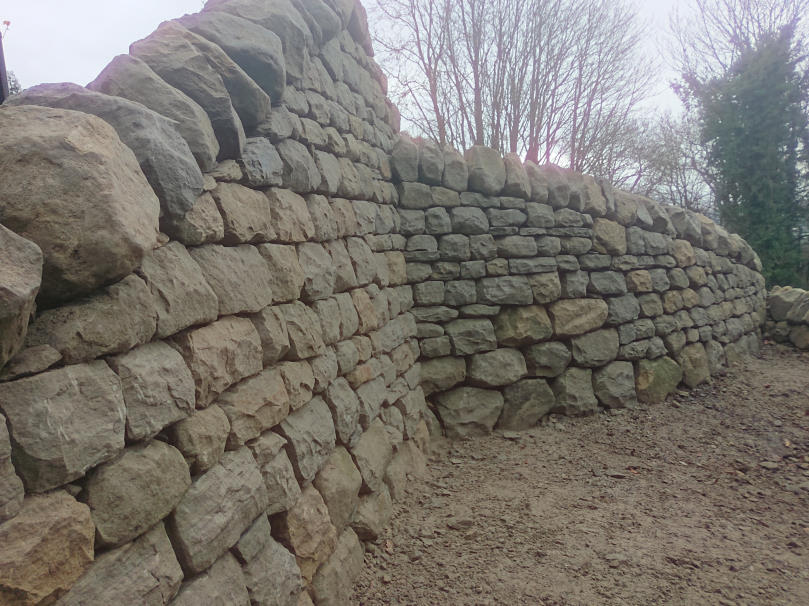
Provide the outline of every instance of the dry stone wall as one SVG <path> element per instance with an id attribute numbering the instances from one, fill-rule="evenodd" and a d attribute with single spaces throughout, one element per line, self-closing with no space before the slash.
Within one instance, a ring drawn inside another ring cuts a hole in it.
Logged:
<path id="1" fill-rule="evenodd" d="M 0 110 L 0 604 L 244 604 L 265 605 L 345 604 L 364 556 L 363 542 L 377 538 L 411 475 L 423 473 L 430 431 L 456 436 L 531 426 L 550 410 L 574 414 L 662 398 L 682 381 L 692 386 L 757 344 L 764 298 L 757 257 L 744 242 L 699 216 L 613 191 L 606 183 L 473 147 L 466 155 L 399 137 L 398 113 L 386 98 L 386 80 L 373 60 L 364 9 L 355 0 L 209 0 L 202 12 L 169 22 L 113 60 L 90 85 L 54 84 L 30 88 Z"/>
<path id="2" fill-rule="evenodd" d="M 495 428 L 519 429 L 535 425 L 546 413 L 588 414 L 600 407 L 627 407 L 638 400 L 660 402 L 681 383 L 693 388 L 746 352 L 757 351 L 764 312 L 764 284 L 757 256 L 739 236 L 731 235 L 704 216 L 611 189 L 610 184 L 550 166 L 540 167 L 476 146 L 464 155 L 401 138 L 392 152 L 392 168 L 399 182 L 401 233 L 406 236 L 407 275 L 413 291 L 422 363 L 422 385 L 433 409 L 448 436 L 481 435 Z"/>
<path id="3" fill-rule="evenodd" d="M 809 350 L 809 291 L 786 286 L 788 287 L 775 287 L 769 294 L 767 301 L 767 322 L 765 328 L 766 334 L 778 343 L 790 343 L 800 349 Z"/>
<path id="4" fill-rule="evenodd" d="M 362 542 L 377 538 L 410 474 L 422 471 L 428 437 L 412 307 L 388 158 L 398 129 L 396 112 L 385 97 L 385 79 L 372 59 L 363 7 L 354 1 L 211 0 L 201 13 L 166 23 L 114 61 L 86 88 L 72 84 L 38 85 L 0 109 L 0 425 L 0 604 L 345 604 L 363 557 Z"/>

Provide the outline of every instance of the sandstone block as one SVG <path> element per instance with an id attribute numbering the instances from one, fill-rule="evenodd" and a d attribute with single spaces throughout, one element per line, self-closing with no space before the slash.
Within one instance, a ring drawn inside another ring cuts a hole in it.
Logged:
<path id="1" fill-rule="evenodd" d="M 229 245 L 233 245 L 256 242 L 261 243 L 275 239 L 275 232 L 271 220 L 269 198 L 260 192 L 234 183 L 219 183 L 212 193 L 223 219 L 225 232 L 223 243 Z M 258 185 L 269 185 L 278 183 L 262 183 Z M 252 148 L 247 147 L 245 154 Z M 249 155 L 244 161 L 249 162 Z"/>
<path id="2" fill-rule="evenodd" d="M 295 606 L 302 586 L 301 573 L 295 557 L 280 544 L 271 538 L 268 531 L 267 541 L 263 548 L 254 558 L 247 562 L 243 569 L 245 582 L 249 594 L 250 604 L 263 604 L 283 606 Z"/>
<path id="3" fill-rule="evenodd" d="M 618 256 L 626 254 L 627 250 L 626 231 L 625 227 L 618 223 L 602 218 L 598 218 L 594 220 L 593 229 L 593 247 L 597 252 L 614 256 Z"/>
<path id="4" fill-rule="evenodd" d="M 166 217 L 161 228 L 173 238 L 188 246 L 220 242 L 224 237 L 224 223 L 212 195 L 208 192 L 204 192 L 197 200 L 194 206 L 181 217 Z"/>
<path id="5" fill-rule="evenodd" d="M 277 239 L 283 243 L 292 243 L 303 242 L 312 238 L 315 234 L 314 226 L 305 201 L 299 194 L 286 189 L 274 189 L 267 190 L 266 194 L 270 202 L 270 213 Z"/>
<path id="6" fill-rule="evenodd" d="M 446 333 L 451 339 L 455 356 L 462 356 L 495 349 L 497 345 L 496 336 L 492 322 L 485 319 L 461 319 L 452 321 L 445 326 Z"/>
<path id="7" fill-rule="evenodd" d="M 364 567 L 364 549 L 353 529 L 348 528 L 340 535 L 333 553 L 318 571 L 313 580 L 312 585 L 317 603 L 326 606 L 339 606 L 349 603 L 352 595 L 354 582 Z"/>
<path id="8" fill-rule="evenodd" d="M 88 507 L 78 502 L 66 492 L 61 490 L 42 495 L 31 495 L 26 498 L 19 513 L 13 518 L 0 525 L 0 543 L 3 547 L 0 553 L 0 601 L 5 604 L 36 604 L 56 600 L 67 591 L 92 563 L 94 530 Z"/>
<path id="9" fill-rule="evenodd" d="M 229 386 L 262 370 L 262 350 L 259 336 L 250 319 L 235 317 L 226 317 L 204 327 L 182 333 L 173 338 L 171 344 L 182 355 L 194 378 L 197 408 L 204 408 Z"/>
<path id="10" fill-rule="evenodd" d="M 272 432 L 265 432 L 258 439 L 251 441 L 248 445 L 258 465 L 267 490 L 269 505 L 267 509 L 267 515 L 273 515 L 287 510 L 297 501 L 301 491 L 289 458 L 284 447 L 287 443 L 285 439 Z"/>
<path id="11" fill-rule="evenodd" d="M 237 451 L 226 452 L 217 464 L 194 481 L 172 514 L 169 527 L 172 534 L 173 544 L 184 570 L 191 575 L 205 570 L 238 541 L 239 537 L 268 505 L 266 488 L 256 463 L 249 450 L 243 448 Z"/>
<path id="12" fill-rule="evenodd" d="M 553 322 L 554 332 L 557 337 L 576 336 L 600 328 L 606 322 L 608 315 L 608 305 L 604 300 L 596 299 L 575 299 L 558 301 L 549 307 L 549 313 Z"/>
<path id="13" fill-rule="evenodd" d="M 170 513 L 178 503 L 191 483 L 188 467 L 181 453 L 167 444 L 156 440 L 126 449 L 121 456 L 94 469 L 89 475 L 84 488 L 85 495 L 96 529 L 97 545 L 101 547 L 117 546 L 134 539 Z"/>
<path id="14" fill-rule="evenodd" d="M 339 445 L 330 456 L 315 478 L 313 483 L 321 495 L 328 508 L 330 519 L 335 528 L 340 532 L 349 523 L 359 503 L 359 493 L 363 483 L 362 475 L 355 465 L 348 451 Z M 362 440 L 356 446 L 360 447 Z"/>
<path id="15" fill-rule="evenodd" d="M 291 461 L 297 475 L 301 481 L 311 481 L 333 450 L 336 442 L 335 427 L 328 407 L 322 398 L 316 396 L 309 403 L 290 415 L 281 423 L 279 430 L 288 441 Z"/>
<path id="16" fill-rule="evenodd" d="M 59 486 L 82 476 L 86 470 L 115 456 L 124 447 L 125 408 L 119 379 L 103 361 L 82 365 L 71 366 L 11 382 L 0 384 L 0 406 L 9 423 L 13 446 L 16 468 L 28 491 L 40 492 Z"/>
<path id="17" fill-rule="evenodd" d="M 273 365 L 286 355 L 290 347 L 289 335 L 286 321 L 279 307 L 266 307 L 260 312 L 250 318 L 260 337 L 263 353 L 263 363 L 265 367 Z"/>
<path id="18" fill-rule="evenodd" d="M 548 339 L 553 333 L 551 322 L 544 307 L 535 305 L 524 307 L 512 307 L 504 309 L 493 321 L 498 344 L 512 347 L 520 347 L 533 344 Z"/>
<path id="19" fill-rule="evenodd" d="M 168 432 L 171 443 L 183 454 L 193 475 L 199 475 L 214 466 L 220 459 L 224 451 L 230 429 L 229 420 L 223 411 L 216 404 L 202 410 L 197 411 L 190 417 L 172 425 Z"/>
<path id="20" fill-rule="evenodd" d="M 381 419 L 375 419 L 351 449 L 352 456 L 362 477 L 363 487 L 366 492 L 379 491 L 384 485 L 384 478 L 387 467 L 393 455 L 393 448 Z"/>
<path id="21" fill-rule="evenodd" d="M 230 428 L 226 447 L 231 450 L 237 449 L 279 423 L 288 415 L 290 408 L 290 400 L 280 371 L 276 368 L 269 368 L 236 384 L 221 394 L 217 400 L 217 404 L 228 417 Z"/>
<path id="22" fill-rule="evenodd" d="M 297 252 L 294 246 L 273 244 L 266 244 L 258 247 L 259 252 L 268 264 L 270 271 L 270 287 L 275 301 L 293 301 L 299 298 L 304 285 L 305 275 L 300 263 Z"/>
<path id="23" fill-rule="evenodd" d="M 654 360 L 640 360 L 636 367 L 635 375 L 637 396 L 640 401 L 650 403 L 662 402 L 671 393 L 676 389 L 682 379 L 683 373 L 682 369 L 673 359 L 666 357 L 662 357 Z"/>

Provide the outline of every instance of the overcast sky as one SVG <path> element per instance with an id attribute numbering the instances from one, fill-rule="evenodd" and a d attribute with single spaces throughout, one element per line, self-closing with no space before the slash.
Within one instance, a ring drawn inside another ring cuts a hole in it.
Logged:
<path id="1" fill-rule="evenodd" d="M 127 52 L 130 43 L 149 35 L 162 21 L 200 10 L 204 0 L 0 0 L 0 21 L 9 20 L 11 25 L 4 39 L 7 68 L 16 74 L 24 88 L 40 83 L 69 81 L 84 85 L 92 81 L 114 56 Z M 653 35 L 650 39 L 650 52 L 654 52 L 656 40 L 665 34 L 668 15 L 672 7 L 685 0 L 634 0 L 645 19 L 651 22 Z M 671 102 L 671 94 L 663 91 L 659 101 L 665 105 Z M 663 77 L 660 88 L 666 85 Z"/>

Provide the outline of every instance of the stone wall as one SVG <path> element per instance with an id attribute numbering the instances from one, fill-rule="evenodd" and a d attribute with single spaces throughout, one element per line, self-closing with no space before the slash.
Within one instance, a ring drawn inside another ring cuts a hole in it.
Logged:
<path id="1" fill-rule="evenodd" d="M 412 285 L 421 355 L 423 389 L 448 436 L 469 436 L 490 432 L 493 428 L 518 429 L 535 425 L 546 413 L 588 414 L 602 407 L 624 407 L 638 400 L 656 403 L 682 384 L 691 388 L 709 379 L 727 363 L 758 347 L 764 311 L 764 283 L 758 258 L 746 242 L 698 214 L 611 189 L 608 183 L 547 166 L 523 165 L 515 155 L 502 158 L 492 150 L 476 146 L 462 156 L 401 137 L 392 152 L 392 167 L 399 182 L 401 233 L 406 236 L 407 278 Z"/>
<path id="2" fill-rule="evenodd" d="M 385 98 L 385 80 L 372 58 L 363 8 L 352 1 L 211 0 L 203 11 L 165 24 L 111 63 L 88 88 L 67 84 L 34 86 L 0 110 L 0 369 L 0 602 L 4 604 L 344 604 L 363 559 L 362 543 L 377 537 L 410 474 L 423 470 L 427 440 L 412 307 L 388 158 L 398 126 L 396 111 Z"/>
<path id="3" fill-rule="evenodd" d="M 768 336 L 779 343 L 790 343 L 800 349 L 809 350 L 809 291 L 786 286 L 788 287 L 776 287 L 770 291 L 767 301 L 767 322 L 765 326 L 765 331 Z"/>
<path id="4" fill-rule="evenodd" d="M 425 390 L 450 437 L 532 425 L 551 410 L 574 414 L 665 397 L 681 380 L 692 386 L 757 344 L 764 293 L 757 258 L 746 244 L 702 217 L 630 197 L 588 177 L 532 166 L 478 147 L 463 155 L 398 137 L 398 113 L 386 98 L 386 80 L 373 60 L 363 7 L 353 0 L 209 0 L 202 12 L 166 23 L 118 57 L 87 88 L 69 84 L 34 86 L 0 110 L 0 604 L 344 604 L 363 559 L 363 541 L 375 540 L 411 475 L 424 472 L 429 433 L 443 430 L 425 403 Z"/>

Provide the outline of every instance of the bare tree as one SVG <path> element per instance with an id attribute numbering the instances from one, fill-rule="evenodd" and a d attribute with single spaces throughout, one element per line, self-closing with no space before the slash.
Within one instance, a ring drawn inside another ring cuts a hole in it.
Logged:
<path id="1" fill-rule="evenodd" d="M 639 55 L 641 32 L 626 0 L 377 0 L 371 11 L 377 25 L 376 40 L 383 66 L 389 73 L 407 124 L 423 136 L 461 148 L 484 143 L 505 152 L 523 153 L 531 161 L 560 163 L 582 171 L 598 165 L 593 150 L 602 151 L 614 134 L 629 127 L 638 104 L 647 91 L 654 73 Z"/>

